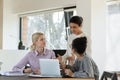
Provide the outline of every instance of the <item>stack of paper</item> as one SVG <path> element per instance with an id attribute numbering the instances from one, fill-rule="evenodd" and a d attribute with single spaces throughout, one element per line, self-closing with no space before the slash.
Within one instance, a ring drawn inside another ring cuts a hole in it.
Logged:
<path id="1" fill-rule="evenodd" d="M 6 72 L 0 72 L 1 75 L 8 76 L 24 76 L 25 74 L 19 71 L 8 71 Z"/>

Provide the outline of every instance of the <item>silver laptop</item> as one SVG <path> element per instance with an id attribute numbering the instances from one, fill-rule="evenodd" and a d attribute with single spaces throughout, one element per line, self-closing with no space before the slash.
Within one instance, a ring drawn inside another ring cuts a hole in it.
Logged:
<path id="1" fill-rule="evenodd" d="M 39 59 L 39 62 L 41 75 L 29 75 L 32 77 L 61 77 L 60 71 L 60 67 L 59 62 L 57 59 Z"/>

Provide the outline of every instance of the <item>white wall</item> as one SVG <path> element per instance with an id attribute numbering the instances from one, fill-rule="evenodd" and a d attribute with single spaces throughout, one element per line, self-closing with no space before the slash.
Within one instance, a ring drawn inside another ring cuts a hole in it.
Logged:
<path id="1" fill-rule="evenodd" d="M 2 62 L 1 69 L 1 71 L 11 71 L 14 65 L 15 66 L 21 59 L 22 57 L 23 59 L 24 54 L 25 56 L 28 51 L 22 50 L 24 51 L 20 50 L 0 50 L 0 62 Z"/>
<path id="2" fill-rule="evenodd" d="M 0 0 L 0 48 L 2 48 L 2 40 L 3 28 L 3 0 Z"/>
<path id="3" fill-rule="evenodd" d="M 92 0 L 92 5 L 91 9 L 92 15 L 92 21 L 91 19 L 92 24 L 91 31 L 92 45 L 91 44 L 92 48 L 92 56 L 93 58 L 96 62 L 97 63 L 100 70 L 100 74 L 102 74 L 103 70 L 105 70 L 106 62 L 107 58 L 106 53 L 106 1 L 104 0 Z"/>
<path id="4" fill-rule="evenodd" d="M 3 4 L 4 2 L 4 4 L 3 8 L 4 6 L 3 14 L 4 12 L 3 17 L 3 49 L 11 49 L 9 50 L 14 49 L 14 50 L 17 49 L 19 37 L 18 34 L 19 36 L 19 26 L 18 21 L 19 23 L 19 19 L 17 15 L 18 14 L 13 13 L 13 9 L 12 6 L 16 3 L 13 4 L 11 1 L 13 0 L 4 0 Z"/>
<path id="5" fill-rule="evenodd" d="M 13 8 L 15 13 L 29 12 L 34 11 L 43 10 L 50 9 L 53 8 L 51 9 L 62 7 L 71 5 L 76 4 L 76 1 L 78 0 L 69 0 L 71 1 L 67 0 L 33 0 L 35 1 L 31 0 L 12 0 L 15 4 L 14 3 L 14 8 Z"/>

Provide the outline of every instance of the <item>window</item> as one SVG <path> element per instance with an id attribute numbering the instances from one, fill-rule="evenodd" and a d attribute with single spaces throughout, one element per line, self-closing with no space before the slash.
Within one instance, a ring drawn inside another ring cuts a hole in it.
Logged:
<path id="1" fill-rule="evenodd" d="M 21 32 L 20 30 L 20 41 L 22 41 L 26 48 L 30 48 L 28 47 L 32 44 L 31 39 L 31 37 L 34 32 L 43 32 L 45 35 L 47 44 L 46 45 L 47 48 L 50 49 L 66 49 L 67 47 L 67 32 L 66 28 L 68 27 L 68 23 L 67 22 L 66 24 L 66 20 L 65 16 L 67 16 L 71 13 L 72 13 L 69 17 L 74 15 L 76 14 L 76 10 L 75 9 L 70 11 L 66 11 L 62 9 L 58 10 L 43 11 L 38 13 L 33 13 L 26 15 L 22 15 L 24 16 L 20 17 L 21 19 L 20 24 L 21 22 L 20 26 L 21 24 L 20 28 Z M 67 24 L 67 26 L 65 25 Z M 65 15 L 66 14 L 68 15 Z"/>
<path id="2" fill-rule="evenodd" d="M 109 65 L 109 70 L 118 70 L 116 71 L 120 70 L 119 66 L 120 66 L 119 62 L 120 64 L 120 57 L 119 59 L 120 53 L 120 1 L 110 1 L 107 6 L 107 11 L 108 9 L 107 14 L 107 48 L 108 62 L 107 62 Z"/>

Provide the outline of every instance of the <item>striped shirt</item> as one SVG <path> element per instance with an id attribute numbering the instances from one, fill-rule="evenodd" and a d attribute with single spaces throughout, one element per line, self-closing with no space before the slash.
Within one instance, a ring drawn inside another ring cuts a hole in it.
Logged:
<path id="1" fill-rule="evenodd" d="M 40 69 L 39 64 L 39 59 L 52 59 L 56 58 L 55 55 L 55 54 L 52 50 L 44 49 L 44 51 L 42 55 L 41 55 L 35 50 L 36 51 L 32 51 L 27 54 L 26 55 L 19 63 L 14 66 L 12 70 L 16 71 L 20 71 L 23 72 L 23 70 L 25 66 L 25 65 L 29 64 L 32 70 L 39 69 Z"/>

